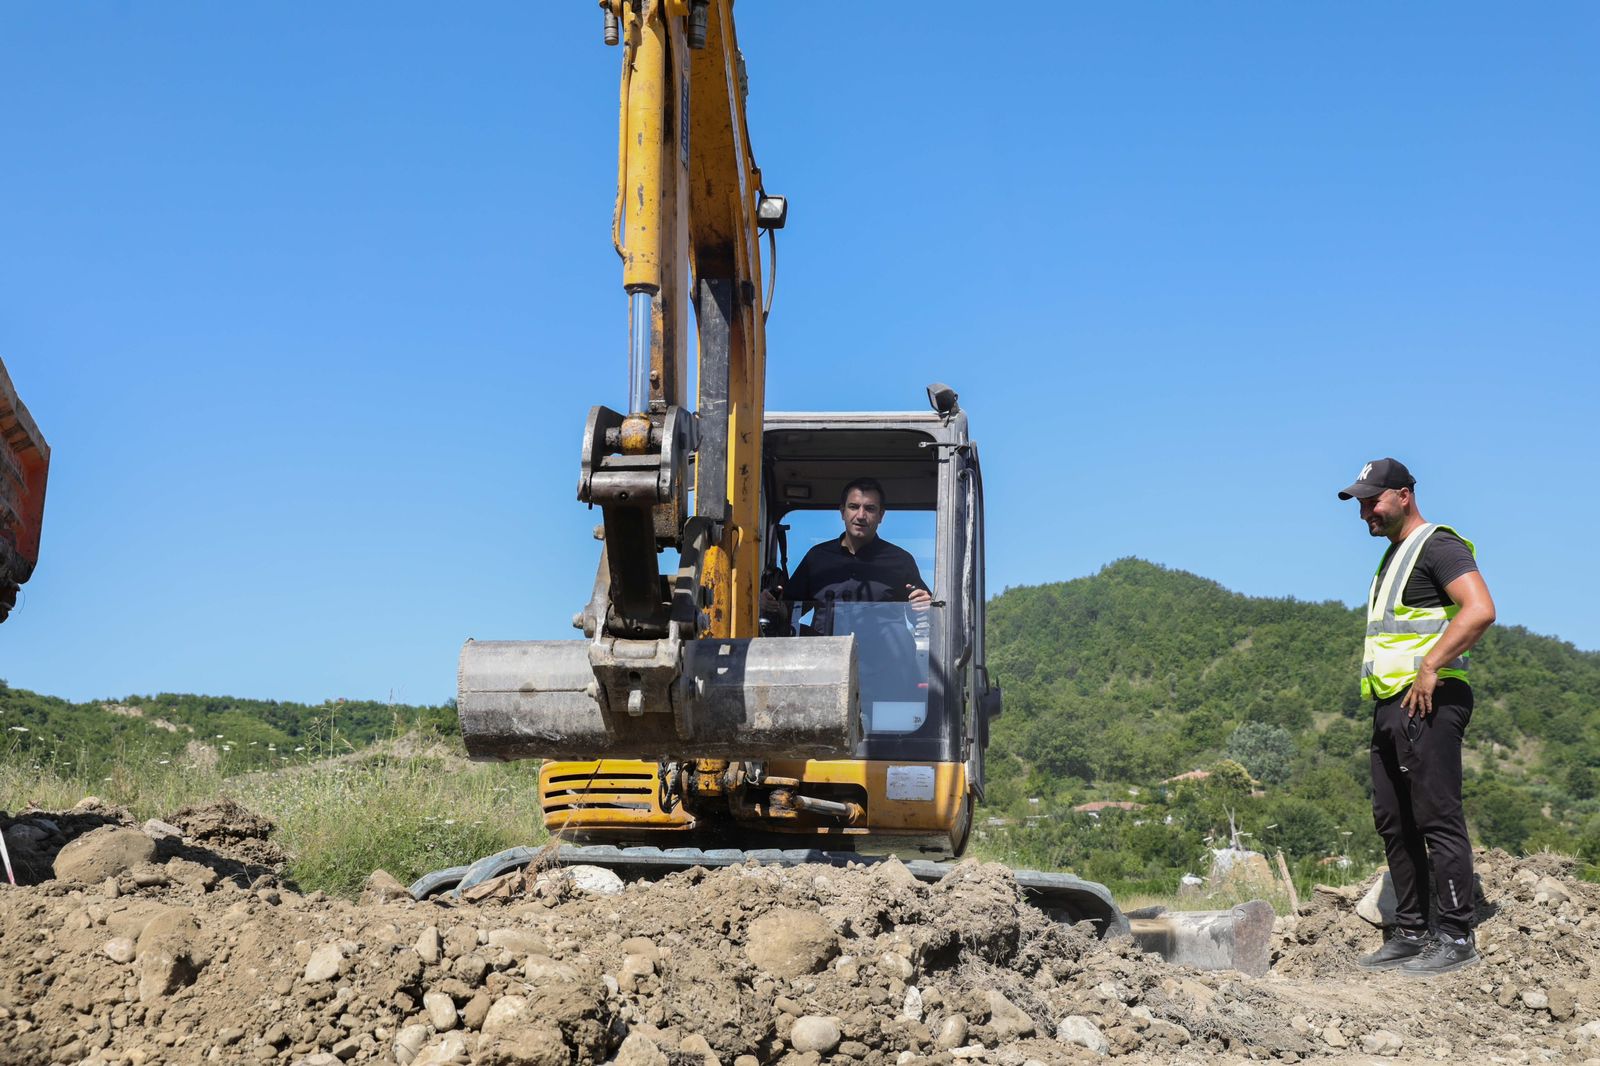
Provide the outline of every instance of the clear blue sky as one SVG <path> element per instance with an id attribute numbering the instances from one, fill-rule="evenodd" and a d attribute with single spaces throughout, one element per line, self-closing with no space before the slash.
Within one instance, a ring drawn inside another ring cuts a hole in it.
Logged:
<path id="1" fill-rule="evenodd" d="M 988 486 L 990 588 L 1076 578 L 1130 554 L 1197 573 L 1249 594 L 1358 601 L 1380 548 L 1335 493 L 1369 457 L 1397 454 L 1417 473 L 1423 512 L 1474 537 L 1503 621 L 1600 649 L 1593 547 L 1600 318 L 1600 9 L 1591 4 L 1070 4 L 1018 9 L 919 4 L 913 18 L 746 0 L 740 7 L 755 148 L 769 189 L 791 198 L 770 332 L 769 405 L 776 409 L 919 409 L 934 378 L 957 387 L 982 447 Z M 452 696 L 457 649 L 464 637 L 563 637 L 594 576 L 593 517 L 573 500 L 581 424 L 590 403 L 624 403 L 627 317 L 609 231 L 614 179 L 616 62 L 592 2 L 562 3 L 5 3 L 0 17 L 0 354 L 54 449 L 42 565 L 0 638 L 0 678 L 74 700 L 169 690 L 312 701 L 338 696 L 436 702 Z"/>

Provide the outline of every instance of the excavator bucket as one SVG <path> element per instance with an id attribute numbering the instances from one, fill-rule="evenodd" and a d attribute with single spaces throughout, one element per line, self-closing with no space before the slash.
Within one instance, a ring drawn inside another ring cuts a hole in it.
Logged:
<path id="1" fill-rule="evenodd" d="M 1270 903 L 1254 900 L 1222 911 L 1134 912 L 1127 915 L 1130 934 L 1143 950 L 1162 956 L 1165 961 L 1204 970 L 1237 970 L 1250 976 L 1262 976 L 1267 972 L 1271 954 L 1271 938 L 1275 915 Z"/>
<path id="2" fill-rule="evenodd" d="M 852 757 L 860 737 L 854 637 L 762 638 L 754 639 L 703 639 L 683 642 L 681 668 L 671 682 L 646 700 L 608 702 L 598 684 L 589 641 L 468 641 L 461 652 L 458 680 L 458 710 L 467 753 L 479 760 L 629 758 L 653 760 L 671 757 L 742 760 Z"/>

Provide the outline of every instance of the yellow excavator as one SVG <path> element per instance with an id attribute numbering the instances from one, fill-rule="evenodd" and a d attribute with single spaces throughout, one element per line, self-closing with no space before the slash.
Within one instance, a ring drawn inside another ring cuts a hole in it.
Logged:
<path id="1" fill-rule="evenodd" d="M 45 494 L 50 457 L 50 449 L 26 407 L 19 398 L 4 364 L 0 361 L 0 622 L 4 622 L 15 605 L 19 587 L 30 578 L 38 561 Z"/>
<path id="2" fill-rule="evenodd" d="M 631 320 L 628 411 L 592 408 L 582 439 L 578 498 L 602 512 L 601 559 L 591 601 L 574 621 L 586 639 L 548 642 L 468 642 L 461 658 L 459 708 L 469 753 L 489 758 L 600 759 L 546 762 L 540 780 L 548 827 L 586 842 L 751 841 L 752 834 L 845 845 L 868 838 L 952 855 L 963 849 L 981 776 L 984 729 L 1000 703 L 983 667 L 981 486 L 977 455 L 952 391 L 938 387 L 935 410 L 919 414 L 768 414 L 764 408 L 766 347 L 760 240 L 785 225 L 786 201 L 767 194 L 746 127 L 744 68 L 726 1 L 603 4 L 608 36 L 624 49 L 616 236 Z M 838 609 L 825 635 L 762 635 L 762 575 L 781 574 L 780 531 L 790 512 L 834 508 L 842 486 L 860 475 L 879 479 L 897 510 L 938 514 L 933 606 L 923 632 L 897 644 L 915 657 L 919 688 L 897 693 L 887 730 L 861 702 L 861 681 L 876 671 Z M 686 397 L 690 307 L 696 324 L 698 397 L 692 411 Z M 676 572 L 663 576 L 657 559 L 675 553 Z"/>
<path id="3" fill-rule="evenodd" d="M 833 862 L 895 851 L 919 878 L 938 880 L 965 848 L 984 785 L 984 752 L 1002 694 L 986 670 L 983 487 L 977 449 L 953 388 L 928 386 L 929 410 L 893 413 L 776 413 L 765 410 L 765 323 L 772 290 L 763 287 L 762 236 L 774 260 L 788 204 L 766 190 L 746 126 L 746 73 L 728 0 L 601 0 L 605 41 L 622 49 L 621 108 L 613 240 L 622 261 L 629 322 L 627 410 L 592 407 L 579 448 L 578 500 L 600 511 L 600 560 L 591 598 L 572 620 L 584 638 L 566 641 L 467 641 L 459 659 L 458 708 L 466 749 L 478 760 L 538 759 L 545 826 L 564 843 L 559 858 L 645 875 L 702 864 Z M 902 602 L 783 602 L 789 532 L 838 533 L 841 490 L 859 477 L 874 478 L 897 526 L 915 532 L 912 554 L 932 581 L 924 611 Z M 1271 911 L 1223 912 L 1179 922 L 1124 917 L 1104 887 L 1066 874 L 1017 872 L 1035 902 L 1068 920 L 1092 920 L 1104 934 L 1132 931 L 1153 948 L 1184 961 L 1263 970 Z M 530 859 L 530 849 L 516 849 L 421 879 L 412 894 L 464 890 Z M 697 353 L 695 405 L 688 406 L 690 328 Z"/>

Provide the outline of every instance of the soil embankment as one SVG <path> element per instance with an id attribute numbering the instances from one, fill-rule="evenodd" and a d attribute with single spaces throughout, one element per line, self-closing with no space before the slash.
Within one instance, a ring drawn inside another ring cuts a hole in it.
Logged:
<path id="1" fill-rule="evenodd" d="M 1102 942 L 1030 909 L 1004 867 L 967 863 L 939 885 L 920 884 L 896 863 L 851 869 L 742 867 L 677 874 L 655 883 L 620 885 L 549 871 L 515 875 L 475 902 L 412 902 L 378 877 L 360 904 L 297 893 L 279 881 L 284 858 L 261 818 L 222 803 L 138 827 L 123 812 L 94 805 L 0 818 L 22 885 L 0 889 L 0 1064 L 361 1063 L 475 1063 L 499 1066 L 766 1066 L 989 1063 L 1022 1066 L 1119 1058 L 1138 1064 L 1192 1061 L 1600 1062 L 1600 887 L 1576 880 L 1559 859 L 1480 853 L 1482 965 L 1431 982 L 1354 970 L 1353 959 L 1380 941 L 1346 896 L 1320 892 L 1294 921 L 1281 920 L 1272 971 L 1262 979 L 1173 968 L 1123 942 Z"/>

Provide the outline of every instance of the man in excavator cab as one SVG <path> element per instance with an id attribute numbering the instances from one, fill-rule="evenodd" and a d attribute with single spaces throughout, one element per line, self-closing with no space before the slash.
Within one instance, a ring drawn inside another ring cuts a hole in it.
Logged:
<path id="1" fill-rule="evenodd" d="M 843 535 L 814 544 L 787 581 L 779 570 L 762 594 L 763 615 L 772 620 L 773 635 L 828 636 L 856 635 L 859 651 L 861 704 L 866 720 L 911 713 L 920 721 L 926 700 L 926 617 L 934 599 L 911 553 L 877 535 L 888 505 L 882 483 L 871 477 L 857 477 L 844 487 L 840 500 Z M 810 612 L 811 623 L 802 625 L 797 619 Z"/>

